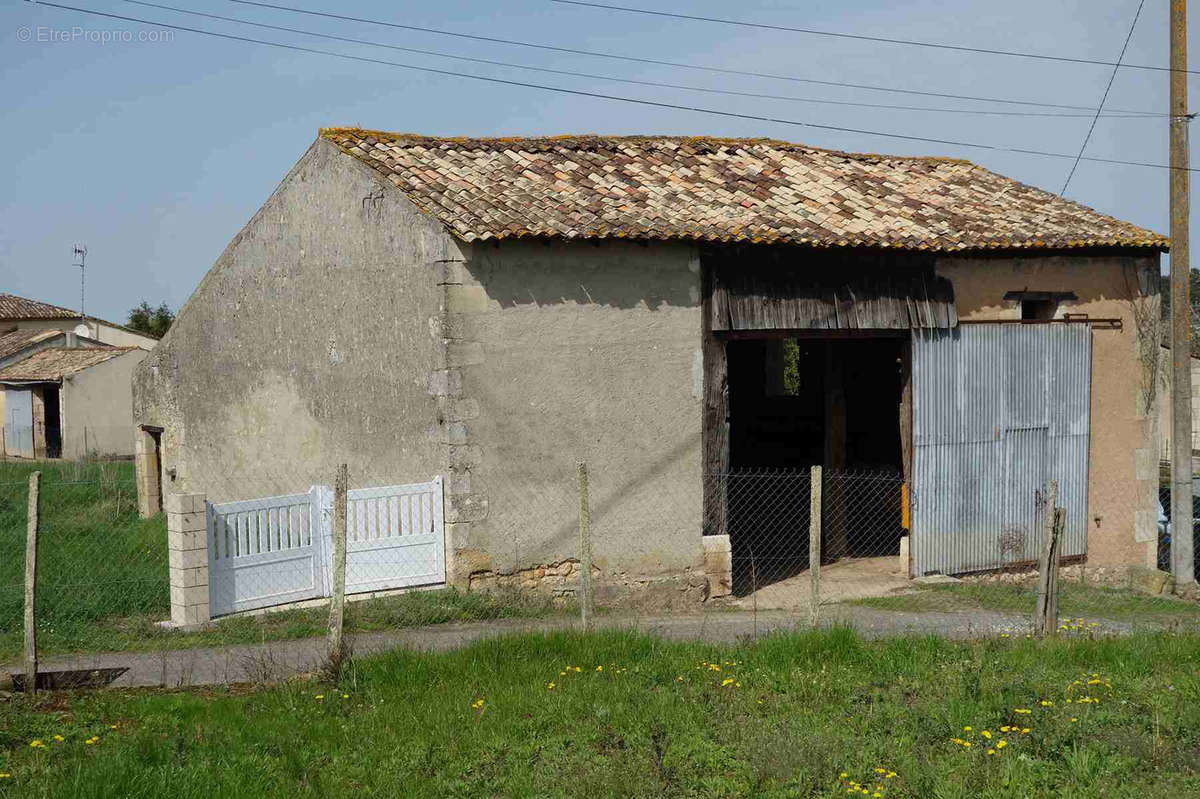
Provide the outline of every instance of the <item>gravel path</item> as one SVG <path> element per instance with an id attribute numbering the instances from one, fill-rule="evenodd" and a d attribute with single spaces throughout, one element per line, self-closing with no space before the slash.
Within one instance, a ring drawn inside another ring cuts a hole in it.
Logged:
<path id="1" fill-rule="evenodd" d="M 43 671 L 121 667 L 128 669 L 113 687 L 206 685 L 277 680 L 318 669 L 324 653 L 324 638 L 314 638 L 257 644 L 151 652 L 120 652 L 44 658 L 39 666 Z M 867 638 L 913 635 L 937 635 L 952 639 L 986 638 L 1002 634 L 1023 635 L 1030 630 L 1028 617 L 984 611 L 956 612 L 900 612 L 845 605 L 822 607 L 820 626 L 848 625 Z M 807 628 L 807 616 L 780 611 L 720 611 L 702 614 L 649 616 L 613 615 L 596 617 L 595 627 L 607 629 L 635 629 L 672 641 L 698 640 L 733 644 L 776 632 Z M 578 628 L 575 618 L 509 619 L 430 626 L 349 636 L 356 657 L 403 648 L 418 651 L 444 651 L 459 648 L 480 640 L 506 634 L 548 632 Z M 1104 624 L 1096 632 L 1121 634 L 1129 631 L 1128 625 Z M 9 664 L 7 671 L 19 672 L 20 664 Z"/>

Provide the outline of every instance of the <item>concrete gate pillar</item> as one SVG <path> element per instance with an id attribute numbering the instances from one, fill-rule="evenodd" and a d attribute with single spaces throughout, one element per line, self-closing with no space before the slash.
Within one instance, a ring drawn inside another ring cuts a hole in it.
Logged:
<path id="1" fill-rule="evenodd" d="M 166 501 L 171 603 L 171 623 L 177 626 L 190 626 L 204 624 L 210 620 L 209 594 L 209 566 L 205 494 L 169 494 Z"/>

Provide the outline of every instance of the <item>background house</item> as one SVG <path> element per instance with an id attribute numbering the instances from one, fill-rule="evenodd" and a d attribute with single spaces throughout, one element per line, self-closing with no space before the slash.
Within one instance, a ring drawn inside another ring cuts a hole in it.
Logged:
<path id="1" fill-rule="evenodd" d="M 2 452 L 5 457 L 78 457 L 91 454 L 129 456 L 133 451 L 130 375 L 133 367 L 158 340 L 113 323 L 91 317 L 82 318 L 76 311 L 0 292 L 0 423 L 3 427 Z"/>
<path id="2" fill-rule="evenodd" d="M 749 563 L 753 547 L 792 555 L 807 551 L 804 491 L 748 499 L 735 484 L 820 463 L 842 477 L 871 474 L 886 495 L 868 521 L 826 524 L 826 551 L 835 557 L 895 553 L 909 523 L 915 573 L 964 572 L 1030 561 L 1046 479 L 1059 479 L 1068 516 L 1065 556 L 1097 565 L 1153 564 L 1156 536 L 1158 335 L 1139 321 L 1158 318 L 1158 254 L 1167 247 L 1163 237 L 959 160 L 846 154 L 775 141 L 668 137 L 451 140 L 333 128 L 324 132 L 210 271 L 134 379 L 135 418 L 144 430 L 137 459 L 144 512 L 156 510 L 154 485 L 219 501 L 303 491 L 348 461 L 359 485 L 445 479 L 448 581 L 471 589 L 509 583 L 541 591 L 575 557 L 576 459 L 585 459 L 592 475 L 593 547 L 602 591 L 665 601 L 700 598 L 715 590 L 704 559 Z"/>
<path id="3" fill-rule="evenodd" d="M 0 334 L 16 330 L 27 331 L 71 331 L 82 337 L 113 346 L 137 347 L 146 350 L 153 349 L 158 340 L 152 337 L 118 324 L 89 316 L 81 317 L 78 311 L 6 293 L 0 292 Z"/>

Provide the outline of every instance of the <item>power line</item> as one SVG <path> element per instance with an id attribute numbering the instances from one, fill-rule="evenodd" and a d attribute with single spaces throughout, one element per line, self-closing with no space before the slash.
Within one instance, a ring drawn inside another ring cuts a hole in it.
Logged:
<path id="1" fill-rule="evenodd" d="M 1089 127 L 1079 151 L 1060 192 L 1060 196 L 1064 196 L 1089 142 L 1108 96 L 1135 29 L 1146 0 L 1139 0 L 1139 4 L 1115 65 L 1110 76 L 1099 105 Z"/>
<path id="2" fill-rule="evenodd" d="M 678 110 L 744 120 L 919 142 L 1062 159 L 1074 159 L 1072 155 L 1032 149 L 1002 146 L 868 130 L 743 113 L 552 86 L 466 73 L 342 53 L 200 29 L 50 2 L 46 0 L 37 0 L 36 5 L 208 36 L 292 51 L 327 56 L 357 62 L 389 66 L 426 73 L 503 85 L 547 91 L 563 94 L 673 110 Z M 1083 157 L 1085 161 L 1162 169 L 1172 169 L 1168 165 L 1118 159 Z"/>
<path id="3" fill-rule="evenodd" d="M 325 39 L 468 62 L 560 75 L 654 87 L 750 98 L 864 108 L 973 115 L 1054 118 L 1090 118 L 1092 114 L 1076 113 L 1024 111 L 1002 111 L 880 104 L 821 99 L 722 89 L 618 77 L 591 73 L 534 66 L 410 47 L 252 21 L 234 17 L 191 10 L 144 0 L 124 0 L 135 5 L 154 8 L 205 18 L 224 21 L 271 30 L 300 34 Z M 1151 116 L 1147 114 L 1112 112 L 1105 118 L 1143 119 L 1156 120 L 1166 115 Z"/>
<path id="4" fill-rule="evenodd" d="M 769 24 L 613 5 L 583 0 L 549 0 L 554 3 L 655 16 L 769 30 L 909 46 L 1049 61 L 1119 67 L 1143 70 L 1167 72 L 1174 71 L 1169 67 L 1129 64 L 1083 58 L 985 48 L 838 32 Z M 1200 74 L 1193 70 L 1182 70 L 1189 74 Z"/>
<path id="5" fill-rule="evenodd" d="M 571 54 L 744 77 L 752 77 L 827 86 L 940 98 L 1081 111 L 1091 113 L 1096 110 L 1090 106 L 1073 105 L 897 88 L 848 82 L 834 81 L 701 65 L 617 54 L 457 32 L 394 22 L 305 9 L 255 0 L 230 0 L 234 3 L 344 21 L 348 21 L 457 38 Z M 1113 109 L 1114 113 L 1138 114 L 1158 117 L 1163 115 L 1157 112 L 1120 109 Z"/>

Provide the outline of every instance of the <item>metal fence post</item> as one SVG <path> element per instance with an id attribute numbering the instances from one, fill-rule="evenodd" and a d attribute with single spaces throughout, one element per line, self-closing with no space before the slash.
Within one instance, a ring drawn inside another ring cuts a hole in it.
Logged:
<path id="1" fill-rule="evenodd" d="M 586 463 L 582 460 L 577 463 L 579 490 L 579 534 L 580 606 L 581 620 L 584 631 L 590 631 L 592 610 L 591 569 L 591 559 L 589 529 L 590 517 L 588 494 L 588 477 Z"/>
<path id="2" fill-rule="evenodd" d="M 37 557 L 39 517 L 40 482 L 41 472 L 36 470 L 29 476 L 28 499 L 27 543 L 26 550 L 24 628 L 24 691 L 29 694 L 35 693 L 38 666 L 36 640 L 35 595 L 37 576 Z"/>
<path id="3" fill-rule="evenodd" d="M 328 640 L 331 662 L 336 663 L 340 662 L 343 652 L 343 629 L 346 577 L 348 464 L 341 464 L 338 468 L 334 488 L 333 541 L 333 576 L 334 584 L 330 607 Z"/>
<path id="4" fill-rule="evenodd" d="M 822 526 L 821 522 L 822 508 L 822 467 L 814 464 L 810 471 L 809 546 L 810 596 L 810 623 L 815 628 L 818 622 L 818 612 L 820 601 L 820 574 Z"/>
<path id="5" fill-rule="evenodd" d="M 1052 596 L 1055 585 L 1056 562 L 1055 553 L 1057 546 L 1056 525 L 1058 486 L 1057 480 L 1050 480 L 1044 511 L 1042 545 L 1038 566 L 1039 572 L 1038 591 L 1034 622 L 1035 632 L 1041 635 L 1053 634 L 1057 627 L 1056 597 Z"/>

